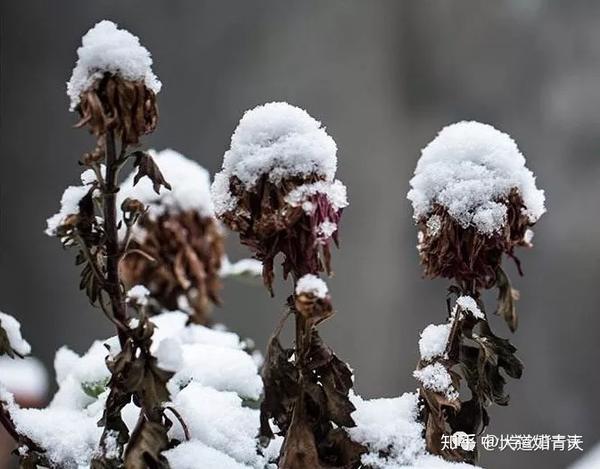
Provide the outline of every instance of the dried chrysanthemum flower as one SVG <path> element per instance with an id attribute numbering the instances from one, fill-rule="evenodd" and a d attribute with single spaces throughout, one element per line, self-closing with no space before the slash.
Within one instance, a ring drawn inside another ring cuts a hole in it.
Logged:
<path id="1" fill-rule="evenodd" d="M 129 252 L 121 263 L 121 275 L 126 286 L 141 284 L 150 290 L 152 298 L 160 303 L 161 307 L 172 310 L 182 307 L 191 309 L 190 321 L 203 324 L 210 323 L 210 311 L 213 304 L 218 304 L 221 285 L 219 273 L 224 252 L 223 231 L 214 216 L 209 191 L 210 182 L 208 172 L 195 162 L 172 150 L 164 150 L 159 153 L 153 153 L 153 160 L 159 165 L 165 177 L 172 182 L 172 190 L 156 194 L 149 179 L 142 179 L 135 186 L 133 173 L 121 186 L 119 197 L 123 204 L 131 205 L 132 200 L 147 208 L 130 234 Z"/>
<path id="2" fill-rule="evenodd" d="M 230 149 L 225 153 L 222 171 L 215 176 L 212 191 L 217 216 L 233 230 L 239 232 L 242 243 L 250 247 L 258 259 L 263 262 L 263 276 L 266 287 L 272 290 L 274 258 L 281 252 L 284 256 L 283 263 L 284 277 L 291 272 L 296 276 L 324 271 L 330 272 L 329 245 L 331 241 L 337 242 L 338 225 L 342 210 L 347 204 L 345 186 L 334 178 L 337 163 L 335 143 L 322 126 L 305 111 L 285 103 L 268 103 L 246 112 L 232 136 Z"/>
<path id="3" fill-rule="evenodd" d="M 420 228 L 418 249 L 427 276 L 452 278 L 476 288 L 489 288 L 497 282 L 497 273 L 503 252 L 512 257 L 515 246 L 528 246 L 531 238 L 531 227 L 545 211 L 544 192 L 536 187 L 533 173 L 525 167 L 525 159 L 511 137 L 490 126 L 476 122 L 461 122 L 444 128 L 432 142 L 422 151 L 408 195 L 414 210 L 414 217 Z"/>
<path id="4" fill-rule="evenodd" d="M 116 133 L 124 144 L 138 144 L 140 136 L 152 132 L 157 124 L 158 112 L 155 97 L 162 85 L 151 70 L 152 60 L 150 54 L 140 43 L 138 38 L 127 31 L 119 29 L 114 23 L 104 20 L 95 25 L 82 39 L 82 45 L 78 50 L 78 60 L 67 86 L 67 92 L 71 101 L 71 110 L 76 110 L 82 115 L 77 127 L 88 126 L 93 134 L 100 138 L 112 129 Z"/>

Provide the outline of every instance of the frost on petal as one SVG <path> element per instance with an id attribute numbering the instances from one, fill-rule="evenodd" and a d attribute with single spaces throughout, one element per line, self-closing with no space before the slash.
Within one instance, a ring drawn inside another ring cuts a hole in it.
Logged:
<path id="1" fill-rule="evenodd" d="M 92 86 L 96 80 L 106 73 L 119 76 L 127 80 L 136 81 L 142 81 L 147 88 L 155 93 L 160 92 L 161 84 L 151 69 L 152 59 L 149 51 L 140 44 L 139 38 L 123 29 L 118 29 L 117 25 L 111 21 L 103 20 L 98 23 L 82 37 L 82 45 L 77 49 L 78 60 L 71 77 L 67 84 L 67 93 L 70 99 L 70 110 L 75 110 L 80 101 L 81 94 Z"/>
<path id="2" fill-rule="evenodd" d="M 435 139 L 424 148 L 410 183 L 412 188 L 408 193 L 408 197 L 412 203 L 416 221 L 427 217 L 435 205 L 443 207 L 463 228 L 474 226 L 482 233 L 488 235 L 499 231 L 506 221 L 506 206 L 504 202 L 513 190 L 517 191 L 524 205 L 523 211 L 530 223 L 535 223 L 545 211 L 543 190 L 537 189 L 534 175 L 525 165 L 525 159 L 511 137 L 489 125 L 472 121 L 453 124 L 442 129 Z"/>

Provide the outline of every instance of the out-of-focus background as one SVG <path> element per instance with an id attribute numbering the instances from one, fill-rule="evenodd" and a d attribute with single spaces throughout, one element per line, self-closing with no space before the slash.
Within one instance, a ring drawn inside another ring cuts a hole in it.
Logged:
<path id="1" fill-rule="evenodd" d="M 339 177 L 348 185 L 351 205 L 344 213 L 341 250 L 334 253 L 335 277 L 329 281 L 338 315 L 323 327 L 327 340 L 356 371 L 356 391 L 367 396 L 393 396 L 417 387 L 411 375 L 417 359 L 418 334 L 428 323 L 444 321 L 446 281 L 423 281 L 417 257 L 411 207 L 405 197 L 420 149 L 447 123 L 470 118 L 491 124 L 515 137 L 546 194 L 548 211 L 536 228 L 535 249 L 520 253 L 526 275 L 520 279 L 510 265 L 514 283 L 521 291 L 520 328 L 512 338 L 527 369 L 522 380 L 508 383 L 512 401 L 508 408 L 492 408 L 491 434 L 582 434 L 585 449 L 600 439 L 598 345 L 600 290 L 600 3 L 591 1 L 506 0 L 497 2 L 412 0 L 366 1 L 341 0 L 292 2 L 278 0 L 160 1 L 97 2 L 22 0 L 0 3 L 0 309 L 19 317 L 36 354 L 51 368 L 54 351 L 65 343 L 80 353 L 96 338 L 112 334 L 107 322 L 77 289 L 78 272 L 72 255 L 43 234 L 46 217 L 55 212 L 64 187 L 78 182 L 78 158 L 94 144 L 85 131 L 71 129 L 77 117 L 69 112 L 64 86 L 74 64 L 81 35 L 102 18 L 111 19 L 140 37 L 155 58 L 154 70 L 164 83 L 159 98 L 161 117 L 156 133 L 144 142 L 150 147 L 172 147 L 217 172 L 231 134 L 244 110 L 268 101 L 283 100 L 298 105 L 326 124 L 339 146 Z M 261 349 L 279 317 L 287 291 L 281 284 L 273 301 L 261 287 L 227 281 L 223 295 L 225 304 L 216 317 L 243 336 L 253 337 Z M 483 452 L 481 464 L 491 468 L 564 467 L 580 455 L 575 452 L 505 452 Z M 232 258 L 246 255 L 233 234 L 229 236 Z M 500 335 L 511 335 L 499 319 L 493 325 Z"/>

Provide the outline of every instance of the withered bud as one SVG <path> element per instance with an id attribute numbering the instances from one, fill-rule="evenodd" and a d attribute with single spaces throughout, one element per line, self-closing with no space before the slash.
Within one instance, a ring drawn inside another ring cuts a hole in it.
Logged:
<path id="1" fill-rule="evenodd" d="M 121 209 L 123 213 L 123 217 L 126 224 L 130 226 L 136 221 L 138 217 L 144 214 L 146 210 L 146 208 L 143 203 L 136 199 L 132 198 L 126 198 L 121 205 Z"/>
<path id="2" fill-rule="evenodd" d="M 149 289 L 152 298 L 158 302 L 161 307 L 171 310 L 179 309 L 182 301 L 191 307 L 190 322 L 201 324 L 211 324 L 210 311 L 213 304 L 220 304 L 219 293 L 221 286 L 219 273 L 224 252 L 224 243 L 221 229 L 214 218 L 200 216 L 195 210 L 174 214 L 166 213 L 155 219 L 147 215 L 142 216 L 135 228 L 140 236 L 135 236 L 130 244 L 130 251 L 121 264 L 121 275 L 126 286 L 143 285 Z"/>
<path id="3" fill-rule="evenodd" d="M 296 309 L 306 320 L 315 325 L 327 319 L 333 315 L 333 308 L 330 297 L 320 298 L 311 293 L 302 293 L 295 296 L 295 305 Z"/>

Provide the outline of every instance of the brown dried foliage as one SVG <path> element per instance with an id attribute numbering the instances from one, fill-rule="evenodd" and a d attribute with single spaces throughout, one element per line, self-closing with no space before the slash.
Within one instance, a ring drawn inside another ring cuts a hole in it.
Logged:
<path id="1" fill-rule="evenodd" d="M 166 213 L 154 220 L 145 214 L 138 223 L 144 233 L 142 240 L 133 240 L 130 246 L 130 254 L 126 256 L 121 264 L 121 276 L 127 288 L 137 284 L 143 284 L 150 290 L 152 298 L 158 301 L 161 307 L 171 310 L 177 309 L 179 296 L 185 296 L 194 311 L 189 320 L 194 323 L 206 325 L 211 322 L 210 313 L 213 304 L 220 304 L 219 293 L 222 287 L 219 272 L 224 251 L 224 241 L 221 229 L 213 217 L 202 217 L 195 210 L 174 214 Z"/>
<path id="2" fill-rule="evenodd" d="M 301 207 L 291 207 L 284 199 L 289 192 L 300 185 L 317 181 L 318 177 L 314 176 L 307 178 L 289 178 L 276 185 L 268 180 L 268 175 L 264 175 L 252 190 L 247 190 L 238 178 L 233 177 L 230 182 L 230 191 L 238 200 L 238 208 L 221 216 L 222 221 L 233 230 L 239 232 L 241 242 L 252 250 L 257 258 L 263 262 L 263 279 L 266 286 L 273 295 L 272 285 L 274 278 L 274 259 L 281 252 L 284 257 L 282 262 L 284 279 L 291 273 L 299 277 L 305 274 L 323 272 L 331 273 L 329 240 L 319 240 L 317 234 L 317 226 L 327 219 L 337 224 L 341 216 L 341 210 L 334 209 L 323 194 L 316 194 L 308 200 L 314 204 L 315 210 L 308 216 Z M 337 230 L 332 237 L 334 243 L 338 243 Z"/>
<path id="3" fill-rule="evenodd" d="M 288 469 L 313 468 L 354 468 L 360 466 L 360 457 L 366 450 L 363 446 L 351 440 L 348 434 L 342 427 L 351 427 L 355 425 L 351 415 L 355 408 L 348 397 L 352 384 L 352 372 L 321 339 L 315 326 L 333 315 L 330 299 L 319 299 L 311 295 L 303 295 L 288 298 L 288 305 L 296 320 L 296 348 L 284 349 L 279 340 L 279 328 L 270 340 L 262 374 L 265 387 L 263 401 L 261 405 L 261 422 L 260 435 L 262 444 L 266 444 L 273 436 L 269 422 L 272 418 L 285 438 L 280 456 L 279 467 Z"/>
<path id="4" fill-rule="evenodd" d="M 81 95 L 79 104 L 77 108 L 81 116 L 81 120 L 77 123 L 76 127 L 88 126 L 91 132 L 97 137 L 103 136 L 110 130 L 114 130 L 117 137 L 126 145 L 138 145 L 140 136 L 153 132 L 156 126 L 158 118 L 158 111 L 155 93 L 147 88 L 142 81 L 130 81 L 119 76 L 107 73 Z"/>

